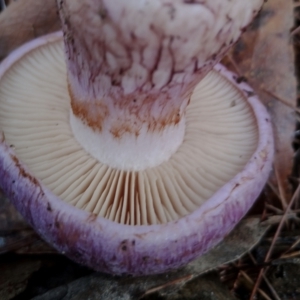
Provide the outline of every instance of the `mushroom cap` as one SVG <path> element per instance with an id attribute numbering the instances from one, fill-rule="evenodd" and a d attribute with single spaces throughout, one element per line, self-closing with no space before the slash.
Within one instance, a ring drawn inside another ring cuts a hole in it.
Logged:
<path id="1" fill-rule="evenodd" d="M 224 92 L 215 92 L 207 93 L 210 98 L 221 98 L 227 109 L 237 114 L 236 108 L 246 107 L 246 112 L 232 121 L 233 124 L 238 124 L 235 129 L 239 134 L 237 139 L 244 140 L 251 150 L 244 162 L 239 161 L 237 175 L 229 174 L 228 181 L 216 180 L 220 186 L 214 188 L 206 201 L 201 202 L 196 209 L 163 223 L 158 217 L 159 224 L 133 226 L 110 220 L 93 212 L 80 209 L 61 200 L 52 190 L 49 183 L 45 184 L 44 180 L 37 177 L 33 166 L 21 160 L 15 155 L 14 146 L 10 148 L 12 132 L 20 129 L 19 120 L 15 120 L 15 129 L 6 128 L 2 120 L 7 112 L 8 106 L 4 104 L 4 100 L 0 100 L 0 130 L 4 128 L 5 139 L 0 141 L 0 186 L 25 218 L 45 240 L 74 260 L 97 270 L 115 274 L 129 274 L 138 275 L 162 272 L 183 265 L 202 254 L 215 245 L 231 230 L 249 209 L 261 191 L 270 172 L 273 153 L 273 138 L 269 115 L 252 90 L 245 82 L 240 82 L 237 76 L 220 65 L 216 65 L 214 69 L 207 77 L 207 81 L 217 78 L 224 87 L 232 90 L 230 100 L 226 100 Z M 50 60 L 46 68 L 41 62 L 46 56 L 46 52 L 40 51 L 37 58 L 30 59 L 39 47 L 50 45 L 49 53 L 63 65 L 63 51 L 60 32 L 29 42 L 11 54 L 0 66 L 0 99 L 4 99 L 9 91 L 16 93 L 12 101 L 13 105 L 21 93 L 12 86 L 2 87 L 8 77 L 16 75 L 23 79 L 21 90 L 32 92 L 30 86 L 26 86 L 26 76 L 30 79 L 36 68 L 31 68 L 36 60 L 41 69 L 48 70 L 46 75 L 53 84 L 53 78 L 65 82 L 60 68 Z M 39 83 L 39 76 L 42 80 L 46 77 L 37 72 L 35 84 L 56 97 L 60 97 L 60 92 L 66 84 L 57 87 L 53 85 L 46 86 L 44 81 Z M 223 130 L 227 125 L 223 121 L 216 130 L 209 126 L 208 131 L 212 131 L 216 140 L 222 140 Z M 25 67 L 21 77 L 16 68 L 22 64 L 22 58 L 28 59 L 32 64 Z M 27 102 L 22 107 L 23 111 L 17 114 L 20 120 L 30 112 L 26 110 Z M 229 162 L 227 155 L 219 157 L 219 168 L 223 168 L 222 161 Z M 248 113 L 256 123 L 242 123 Z M 222 110 L 208 121 L 220 120 L 216 116 L 222 116 Z M 211 147 L 210 152 L 226 153 L 226 149 L 215 150 Z M 192 96 L 190 113 L 193 117 L 194 108 Z M 29 146 L 32 142 L 33 135 L 27 137 Z M 201 135 L 200 146 L 205 142 L 204 135 Z M 241 98 L 247 105 L 238 105 Z M 205 83 L 206 77 L 199 87 L 200 91 Z M 221 104 L 212 104 L 213 110 Z M 181 170 L 189 169 L 183 163 Z M 187 124 L 186 130 L 188 134 L 191 127 Z M 186 156 L 193 155 L 193 151 L 187 152 Z M 205 187 L 209 186 L 211 180 L 207 180 Z M 15 152 L 20 151 L 16 142 Z M 198 111 L 193 119 L 199 119 Z M 230 147 L 227 143 L 218 145 Z M 192 171 L 189 177 L 196 177 Z M 175 156 L 180 154 L 181 148 L 179 149 Z M 200 117 L 205 120 L 205 113 Z M 252 127 L 248 131 L 247 124 Z M 51 66 L 55 72 L 50 72 Z M 208 172 L 204 167 L 202 171 Z M 197 87 L 194 94 L 198 93 Z M 255 134 L 251 133 L 255 128 Z M 52 107 L 53 112 L 57 109 Z M 46 96 L 35 96 L 42 98 Z"/>

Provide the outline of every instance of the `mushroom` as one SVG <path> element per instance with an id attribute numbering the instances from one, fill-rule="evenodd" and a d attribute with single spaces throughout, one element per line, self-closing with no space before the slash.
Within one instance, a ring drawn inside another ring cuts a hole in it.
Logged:
<path id="1" fill-rule="evenodd" d="M 63 30 L 31 41 L 12 53 L 0 66 L 0 129 L 3 133 L 0 144 L 0 186 L 24 217 L 45 240 L 74 260 L 97 270 L 114 274 L 130 274 L 137 275 L 159 273 L 184 265 L 217 244 L 243 217 L 260 193 L 268 177 L 273 155 L 273 139 L 270 119 L 266 110 L 248 84 L 217 63 L 260 9 L 263 0 L 212 0 L 202 1 L 180 0 L 126 0 L 59 0 L 58 4 Z"/>

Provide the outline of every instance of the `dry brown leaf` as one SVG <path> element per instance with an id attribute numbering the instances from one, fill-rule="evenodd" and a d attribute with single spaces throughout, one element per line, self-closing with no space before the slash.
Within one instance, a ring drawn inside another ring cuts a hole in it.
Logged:
<path id="1" fill-rule="evenodd" d="M 0 15 L 0 60 L 9 54 L 14 49 L 28 41 L 34 38 L 60 29 L 60 22 L 57 13 L 56 4 L 56 0 L 18 0 L 20 1 L 12 2 Z"/>
<path id="2" fill-rule="evenodd" d="M 285 208 L 291 197 L 291 189 L 288 180 L 292 170 L 293 162 L 293 152 L 292 145 L 293 133 L 295 129 L 295 115 L 293 107 L 296 107 L 296 80 L 294 74 L 294 62 L 292 42 L 290 35 L 290 31 L 293 25 L 293 1 L 269 0 L 265 4 L 261 13 L 254 23 L 242 37 L 232 51 L 231 56 L 234 67 L 239 74 L 245 77 L 254 88 L 271 113 L 274 126 L 274 132 L 276 144 L 276 153 L 274 163 L 274 172 L 270 180 L 276 183 Z M 284 100 L 285 104 L 279 100 Z"/>
<path id="3" fill-rule="evenodd" d="M 31 300 L 52 300 L 56 299 L 65 300 L 79 300 L 83 299 L 96 300 L 116 299 L 121 300 L 131 300 L 136 299 L 154 300 L 158 299 L 163 300 L 224 300 L 236 300 L 230 293 L 227 288 L 220 283 L 218 277 L 214 274 L 212 274 L 188 283 L 179 293 L 167 293 L 163 295 L 154 294 L 145 298 L 139 296 L 139 290 L 135 290 L 131 287 L 126 285 L 118 285 L 116 281 L 108 280 L 98 274 L 77 280 L 68 285 L 62 286 L 43 295 L 35 297 Z"/>
<path id="4" fill-rule="evenodd" d="M 40 262 L 36 260 L 33 261 L 20 259 L 16 259 L 13 261 L 6 261 L 1 263 L 0 288 L 0 300 L 7 300 L 11 299 L 15 296 L 22 292 L 26 288 L 28 279 L 33 272 L 37 271 L 40 267 Z"/>

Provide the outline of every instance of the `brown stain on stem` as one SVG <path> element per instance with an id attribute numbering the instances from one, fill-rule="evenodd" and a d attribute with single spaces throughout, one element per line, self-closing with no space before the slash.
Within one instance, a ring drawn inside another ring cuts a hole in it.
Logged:
<path id="1" fill-rule="evenodd" d="M 124 134 L 131 134 L 137 137 L 139 136 L 141 128 L 146 124 L 148 132 L 158 132 L 162 131 L 167 127 L 176 126 L 180 121 L 183 114 L 180 111 L 180 107 L 171 104 L 171 100 L 167 99 L 170 97 L 167 93 L 162 95 L 159 91 L 151 94 L 146 94 L 138 91 L 129 95 L 123 95 L 120 92 L 120 98 L 109 96 L 111 98 L 112 104 L 117 110 L 122 112 L 121 116 L 117 117 L 111 113 L 108 106 L 105 102 L 110 100 L 102 100 L 86 101 L 77 100 L 69 84 L 68 86 L 69 93 L 71 100 L 71 107 L 74 114 L 77 117 L 85 124 L 91 128 L 96 132 L 102 132 L 105 123 L 109 118 L 113 119 L 110 126 L 109 131 L 115 139 L 121 139 Z M 153 107 L 158 100 L 160 104 L 160 112 L 153 114 Z"/>

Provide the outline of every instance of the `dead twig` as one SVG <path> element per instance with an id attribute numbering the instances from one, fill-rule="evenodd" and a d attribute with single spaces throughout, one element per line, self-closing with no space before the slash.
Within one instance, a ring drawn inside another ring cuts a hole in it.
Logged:
<path id="1" fill-rule="evenodd" d="M 275 245 L 283 226 L 287 215 L 294 203 L 297 198 L 298 198 L 300 190 L 300 184 L 299 184 L 294 194 L 293 194 L 292 198 L 283 215 L 281 221 L 278 226 L 276 231 L 269 249 L 267 253 L 264 261 L 265 263 L 269 262 L 270 259 Z M 265 272 L 265 268 L 262 268 L 259 273 L 253 289 L 249 300 L 253 300 L 256 294 L 262 279 Z"/>

